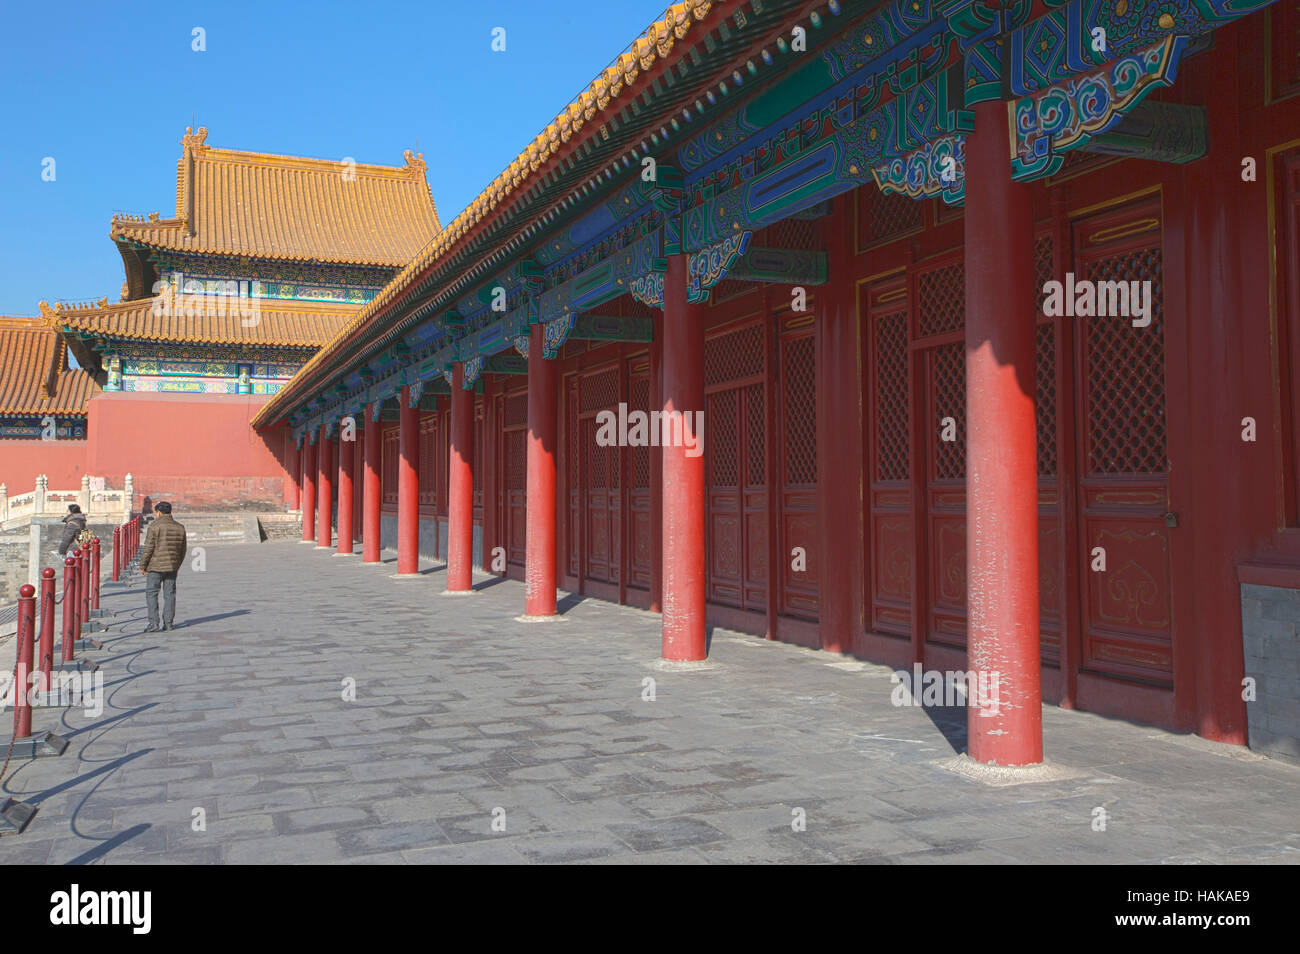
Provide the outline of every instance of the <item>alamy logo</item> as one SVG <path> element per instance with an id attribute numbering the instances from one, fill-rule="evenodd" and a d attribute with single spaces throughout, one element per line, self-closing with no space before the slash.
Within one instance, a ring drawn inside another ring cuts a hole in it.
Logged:
<path id="1" fill-rule="evenodd" d="M 1067 272 L 1064 283 L 1054 280 L 1046 282 L 1043 287 L 1045 297 L 1042 308 L 1044 316 L 1051 317 L 1131 317 L 1133 327 L 1148 327 L 1151 323 L 1153 312 L 1152 281 L 1076 281 L 1074 272 Z"/>
<path id="2" fill-rule="evenodd" d="M 50 922 L 55 925 L 131 925 L 135 934 L 149 934 L 151 927 L 151 891 L 81 891 L 75 882 L 68 891 L 56 891 L 51 896 Z"/>
<path id="3" fill-rule="evenodd" d="M 686 448 L 686 457 L 699 457 L 703 452 L 704 424 L 704 412 L 654 411 L 647 412 L 639 410 L 629 412 L 626 403 L 620 402 L 617 412 L 605 409 L 596 415 L 597 429 L 596 442 L 600 447 L 621 446 L 641 447 L 650 446 L 678 446 Z"/>

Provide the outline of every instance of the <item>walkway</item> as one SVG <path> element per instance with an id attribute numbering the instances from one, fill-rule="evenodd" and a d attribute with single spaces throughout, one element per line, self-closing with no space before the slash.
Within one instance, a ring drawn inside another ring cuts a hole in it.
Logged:
<path id="1" fill-rule="evenodd" d="M 484 578 L 474 596 L 443 596 L 443 569 L 429 563 L 421 580 L 395 580 L 393 562 L 375 568 L 294 542 L 207 548 L 205 572 L 182 571 L 178 595 L 182 629 L 145 636 L 140 583 L 105 596 L 104 606 L 119 611 L 99 653 L 108 701 L 101 716 L 66 710 L 67 754 L 10 767 L 6 789 L 40 808 L 25 834 L 0 838 L 0 863 L 518 862 L 1300 862 L 1300 770 L 1239 749 L 1051 707 L 1044 711 L 1048 757 L 1076 774 L 1056 781 L 1000 786 L 974 780 L 948 768 L 962 743 L 963 712 L 892 706 L 888 669 L 715 630 L 709 668 L 687 672 L 658 670 L 658 617 L 594 600 L 565 599 L 560 622 L 524 623 L 522 584 Z M 55 728 L 56 712 L 41 709 L 35 727 Z M 1093 831 L 1098 808 L 1105 810 L 1105 831 Z M 345 701 L 345 680 L 355 680 L 355 701 Z"/>

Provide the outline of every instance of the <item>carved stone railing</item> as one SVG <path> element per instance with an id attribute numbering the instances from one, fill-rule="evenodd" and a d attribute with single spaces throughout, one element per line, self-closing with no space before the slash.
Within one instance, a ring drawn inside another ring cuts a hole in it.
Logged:
<path id="1" fill-rule="evenodd" d="M 49 490 L 46 475 L 37 476 L 35 490 L 10 497 L 6 484 L 0 484 L 0 522 L 6 524 L 28 520 L 34 517 L 63 516 L 69 504 L 77 504 L 89 520 L 124 522 L 130 519 L 133 511 L 133 477 L 127 473 L 123 489 L 111 489 L 106 486 L 106 478 L 83 476 L 80 490 Z"/>

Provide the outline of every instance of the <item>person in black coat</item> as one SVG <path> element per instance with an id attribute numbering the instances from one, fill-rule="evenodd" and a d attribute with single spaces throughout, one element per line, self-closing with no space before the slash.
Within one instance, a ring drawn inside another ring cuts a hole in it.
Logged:
<path id="1" fill-rule="evenodd" d="M 68 514 L 61 520 L 65 526 L 58 550 L 59 556 L 65 556 L 82 530 L 86 529 L 86 518 L 77 504 L 68 504 Z"/>

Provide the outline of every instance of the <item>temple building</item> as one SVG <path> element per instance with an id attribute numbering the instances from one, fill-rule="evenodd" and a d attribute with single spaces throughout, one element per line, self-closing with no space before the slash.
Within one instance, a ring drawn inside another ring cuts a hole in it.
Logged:
<path id="1" fill-rule="evenodd" d="M 95 388 L 77 391 L 78 406 L 61 408 L 70 420 L 60 435 L 78 439 L 58 447 L 10 445 L 0 479 L 25 487 L 33 472 L 48 474 L 53 485 L 76 481 L 79 472 L 103 476 L 116 487 L 129 471 L 140 494 L 168 498 L 189 509 L 268 509 L 281 506 L 287 473 L 283 434 L 249 434 L 248 418 L 345 325 L 441 229 L 421 158 L 407 151 L 402 168 L 214 148 L 203 128 L 186 131 L 177 168 L 174 215 L 114 216 L 109 231 L 125 267 L 120 303 L 40 304 L 39 324 L 61 338 L 60 355 L 70 350 Z M 190 435 L 185 442 L 159 440 L 163 432 Z M 4 405 L 0 414 L 28 413 L 29 409 Z"/>
<path id="2" fill-rule="evenodd" d="M 0 440 L 84 440 L 87 432 L 87 404 L 101 390 L 89 371 L 69 366 L 67 344 L 59 334 L 35 318 L 0 318 Z"/>
<path id="3" fill-rule="evenodd" d="M 430 590 L 470 591 L 474 569 L 523 579 L 526 616 L 554 616 L 557 588 L 661 611 L 664 660 L 702 660 L 711 624 L 906 668 L 992 673 L 1001 692 L 996 712 L 970 710 L 969 753 L 979 761 L 1017 766 L 1042 760 L 1041 700 L 1299 757 L 1300 429 L 1300 5 L 1259 0 L 1037 0 L 1005 5 L 915 0 L 689 0 L 669 8 L 255 414 L 257 429 L 291 428 L 300 463 L 303 539 L 375 562 L 394 543 L 399 574 L 417 574 L 420 553 L 446 558 Z M 602 428 L 637 411 L 704 416 L 699 433 Z"/>

